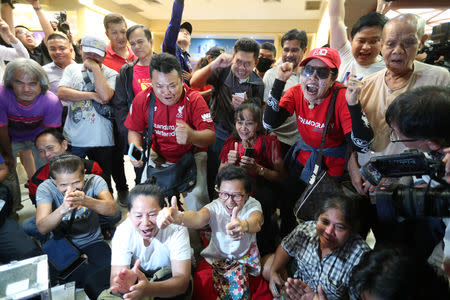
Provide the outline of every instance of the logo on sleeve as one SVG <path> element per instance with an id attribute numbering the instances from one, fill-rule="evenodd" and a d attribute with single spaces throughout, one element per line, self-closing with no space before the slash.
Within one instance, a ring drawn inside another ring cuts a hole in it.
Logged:
<path id="1" fill-rule="evenodd" d="M 210 113 L 204 113 L 206 114 L 202 114 L 201 117 L 204 122 L 212 123 L 213 122 L 211 117 Z"/>

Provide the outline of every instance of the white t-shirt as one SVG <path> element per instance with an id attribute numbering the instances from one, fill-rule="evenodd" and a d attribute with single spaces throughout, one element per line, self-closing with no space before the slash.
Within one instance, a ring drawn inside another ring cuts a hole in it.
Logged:
<path id="1" fill-rule="evenodd" d="M 154 271 L 164 267 L 171 267 L 171 260 L 187 260 L 191 258 L 191 250 L 188 232 L 186 228 L 182 226 L 172 224 L 164 229 L 160 229 L 156 236 L 152 240 L 148 247 L 145 246 L 142 237 L 136 229 L 128 217 L 124 222 L 120 224 L 117 228 L 111 243 L 112 249 L 111 266 L 131 266 L 137 259 L 141 259 L 141 267 L 147 271 Z"/>
<path id="2" fill-rule="evenodd" d="M 380 55 L 377 58 L 377 62 L 374 63 L 368 66 L 362 66 L 358 64 L 352 53 L 351 43 L 348 40 L 341 49 L 338 50 L 341 60 L 341 64 L 339 68 L 339 72 L 337 80 L 341 83 L 344 78 L 346 73 L 349 72 L 357 76 L 357 78 L 361 80 L 365 77 L 385 68 L 385 63 L 383 59 Z"/>
<path id="3" fill-rule="evenodd" d="M 111 121 L 97 113 L 92 104 L 92 100 L 84 100 L 76 102 L 70 102 L 67 116 L 64 128 L 64 133 L 70 141 L 72 146 L 81 147 L 102 147 L 114 145 L 113 130 Z M 65 86 L 83 92 L 86 85 L 82 74 L 83 64 L 71 64 L 64 69 L 63 75 L 59 83 L 58 87 Z M 109 87 L 114 90 L 117 72 L 103 65 L 101 69 L 104 76 Z M 95 84 L 92 71 L 87 73 L 92 83 Z"/>
<path id="4" fill-rule="evenodd" d="M 210 219 L 209 224 L 211 228 L 211 240 L 207 248 L 206 248 L 200 253 L 205 258 L 207 262 L 211 264 L 214 258 L 221 258 L 238 259 L 245 255 L 248 251 L 252 242 L 256 242 L 256 233 L 245 233 L 240 241 L 233 241 L 230 236 L 226 234 L 226 224 L 231 221 L 231 216 L 225 209 L 220 200 L 217 199 L 205 206 L 210 211 Z M 242 208 L 238 213 L 238 218 L 241 220 L 247 220 L 253 211 L 258 211 L 262 213 L 262 209 L 260 203 L 255 199 L 250 196 Z"/>

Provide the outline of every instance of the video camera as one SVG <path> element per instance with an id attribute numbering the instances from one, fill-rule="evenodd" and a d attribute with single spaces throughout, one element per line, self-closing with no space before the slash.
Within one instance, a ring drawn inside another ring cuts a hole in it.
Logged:
<path id="1" fill-rule="evenodd" d="M 418 53 L 422 53 L 426 52 L 427 56 L 424 62 L 430 64 L 441 66 L 447 68 L 450 72 L 450 22 L 449 22 L 434 26 L 432 29 L 432 33 L 430 37 L 431 42 L 426 44 Z M 443 61 L 437 61 L 441 56 L 445 57 Z"/>
<path id="2" fill-rule="evenodd" d="M 55 14 L 58 21 L 57 25 L 57 29 L 67 35 L 70 33 L 70 27 L 67 21 L 67 15 L 66 11 L 62 11 L 60 12 Z"/>
<path id="3" fill-rule="evenodd" d="M 446 217 L 450 216 L 450 186 L 442 178 L 445 168 L 444 163 L 440 160 L 427 158 L 424 153 L 414 150 L 408 150 L 401 154 L 382 156 L 373 158 L 361 168 L 361 172 L 368 181 L 373 185 L 379 185 L 375 193 L 375 198 L 377 209 L 379 219 L 384 222 L 389 221 L 393 221 L 397 216 L 410 217 L 422 217 L 427 216 L 442 217 Z M 427 187 L 422 188 L 412 187 L 396 184 L 379 184 L 382 178 L 396 178 L 406 176 L 421 176 L 429 174 L 430 178 L 441 184 L 435 188 L 431 188 L 431 180 Z"/>

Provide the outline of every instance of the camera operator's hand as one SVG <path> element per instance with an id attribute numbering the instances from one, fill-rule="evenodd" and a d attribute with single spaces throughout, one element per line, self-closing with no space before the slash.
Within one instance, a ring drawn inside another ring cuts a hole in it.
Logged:
<path id="1" fill-rule="evenodd" d="M 443 161 L 444 161 L 445 165 L 445 179 L 450 185 L 450 148 L 447 148 L 443 150 L 446 154 L 446 155 Z M 450 265 L 450 262 L 449 263 Z M 449 267 L 450 269 L 450 266 Z"/>

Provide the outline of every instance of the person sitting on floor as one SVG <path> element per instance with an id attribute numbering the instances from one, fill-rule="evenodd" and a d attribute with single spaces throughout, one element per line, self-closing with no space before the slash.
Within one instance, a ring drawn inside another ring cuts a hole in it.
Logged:
<path id="1" fill-rule="evenodd" d="M 102 295 L 117 295 L 126 298 L 139 299 L 143 297 L 149 297 L 179 299 L 187 299 L 190 295 L 188 290 L 191 268 L 191 250 L 187 228 L 173 224 L 161 230 L 156 226 L 156 219 L 159 211 L 165 206 L 165 202 L 162 191 L 157 185 L 141 184 L 133 188 L 129 195 L 128 208 L 130 213 L 127 219 L 118 226 L 116 234 L 112 241 L 112 258 L 111 263 L 110 290 L 103 291 Z"/>
<path id="2" fill-rule="evenodd" d="M 352 270 L 359 262 L 362 255 L 371 249 L 357 233 L 359 228 L 356 202 L 350 198 L 342 197 L 333 197 L 325 200 L 317 212 L 317 221 L 309 221 L 299 224 L 289 235 L 285 237 L 274 255 L 268 258 L 264 266 L 263 277 L 270 281 L 271 290 L 274 297 L 279 297 L 281 292 L 280 288 L 289 288 L 293 278 L 298 279 L 320 296 L 325 293 L 329 299 L 344 299 L 350 296 L 354 299 L 360 298 L 349 292 L 349 283 Z M 288 271 L 292 270 L 293 274 Z"/>
<path id="3" fill-rule="evenodd" d="M 251 178 L 245 169 L 234 165 L 228 165 L 221 169 L 217 176 L 216 182 L 219 199 L 215 200 L 198 211 L 191 211 L 179 212 L 175 196 L 172 200 L 171 207 L 164 208 L 158 215 L 157 221 L 158 227 L 163 228 L 173 223 L 180 224 L 189 228 L 201 228 L 209 224 L 212 232 L 210 244 L 200 253 L 205 259 L 200 262 L 194 274 L 194 289 L 192 299 L 251 299 L 272 299 L 267 284 L 260 275 L 260 257 L 255 234 L 260 231 L 263 220 L 261 205 L 257 200 L 249 196 L 252 190 L 252 182 Z"/>

